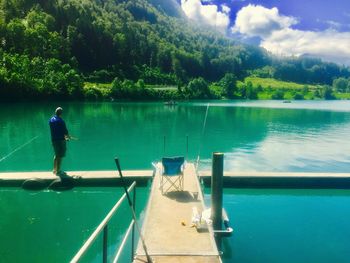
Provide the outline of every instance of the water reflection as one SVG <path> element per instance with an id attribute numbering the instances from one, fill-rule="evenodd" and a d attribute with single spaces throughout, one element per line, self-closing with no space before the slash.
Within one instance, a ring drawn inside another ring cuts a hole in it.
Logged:
<path id="1" fill-rule="evenodd" d="M 281 102 L 259 101 L 253 102 L 210 102 L 204 132 L 203 128 L 208 102 L 181 103 L 176 107 L 168 107 L 160 103 L 65 103 L 60 105 L 64 108 L 64 117 L 71 134 L 80 140 L 69 142 L 67 156 L 63 163 L 66 170 L 104 170 L 115 169 L 113 158 L 118 156 L 124 169 L 151 169 L 151 163 L 165 155 L 186 155 L 189 160 L 196 160 L 200 151 L 201 169 L 209 169 L 212 151 L 221 151 L 225 153 L 225 170 L 282 171 L 332 171 L 345 172 L 350 161 L 347 155 L 349 143 L 346 139 L 350 124 L 350 103 L 346 101 L 327 102 L 321 101 L 295 102 L 286 105 Z M 37 138 L 7 158 L 0 162 L 0 171 L 43 170 L 51 170 L 52 156 L 48 125 L 48 120 L 57 105 L 43 104 L 1 104 L 0 109 L 0 159 L 7 155 L 36 136 Z"/>
<path id="2" fill-rule="evenodd" d="M 228 170 L 249 171 L 283 171 L 328 172 L 346 172 L 350 164 L 350 158 L 346 149 L 350 149 L 350 142 L 344 139 L 350 128 L 349 124 L 329 129 L 319 130 L 311 129 L 302 133 L 294 131 L 284 132 L 279 132 L 274 129 L 264 141 L 252 146 L 250 150 L 238 148 L 226 154 L 225 168 Z"/>
<path id="3" fill-rule="evenodd" d="M 225 153 L 225 170 L 248 171 L 301 171 L 346 172 L 350 159 L 347 154 L 350 144 L 346 139 L 346 135 L 349 130 L 349 113 L 336 111 L 276 109 L 277 108 L 218 107 L 216 115 L 226 116 L 233 116 L 233 121 L 228 117 L 226 121 L 216 122 L 216 125 L 209 125 L 205 148 L 209 151 L 202 159 L 201 169 L 210 169 L 210 153 L 216 147 Z M 315 103 L 316 109 L 319 104 Z"/>

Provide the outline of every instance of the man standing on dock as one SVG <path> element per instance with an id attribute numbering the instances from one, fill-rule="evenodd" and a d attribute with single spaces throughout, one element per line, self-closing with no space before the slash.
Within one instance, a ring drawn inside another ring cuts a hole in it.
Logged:
<path id="1" fill-rule="evenodd" d="M 67 174 L 60 170 L 62 161 L 62 159 L 65 155 L 66 151 L 66 142 L 70 137 L 64 121 L 61 117 L 63 110 L 60 106 L 55 111 L 55 115 L 51 118 L 49 122 L 51 134 L 51 138 L 54 151 L 55 155 L 54 158 L 53 173 L 59 176 L 63 176 Z"/>

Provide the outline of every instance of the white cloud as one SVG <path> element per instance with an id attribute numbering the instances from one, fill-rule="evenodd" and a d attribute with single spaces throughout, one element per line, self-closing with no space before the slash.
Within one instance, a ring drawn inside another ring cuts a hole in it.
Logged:
<path id="1" fill-rule="evenodd" d="M 228 6 L 223 4 L 222 6 L 221 4 L 222 11 L 227 14 L 229 14 L 231 10 Z"/>
<path id="2" fill-rule="evenodd" d="M 270 35 L 273 31 L 285 28 L 297 23 L 296 19 L 292 17 L 282 16 L 279 13 L 277 8 L 268 9 L 262 6 L 258 5 L 249 5 L 242 8 L 237 14 L 235 24 L 233 28 L 233 32 L 237 32 L 251 36 L 255 36 L 266 37 Z"/>
<path id="3" fill-rule="evenodd" d="M 250 37 L 260 37 L 262 40 L 260 45 L 272 53 L 280 55 L 290 55 L 299 56 L 305 54 L 319 57 L 325 60 L 343 64 L 350 65 L 350 32 L 339 32 L 334 29 L 329 29 L 325 31 L 305 31 L 293 29 L 291 26 L 297 23 L 297 19 L 293 17 L 289 17 L 280 15 L 277 8 L 268 9 L 261 6 L 248 5 L 240 10 L 237 15 L 234 27 L 232 29 L 233 32 L 237 32 Z M 333 23 L 333 28 L 336 26 Z"/>
<path id="4" fill-rule="evenodd" d="M 261 42 L 261 46 L 275 54 L 301 56 L 299 55 L 307 54 L 323 58 L 324 60 L 336 62 L 337 63 L 350 65 L 350 32 L 338 32 L 334 30 L 330 30 L 319 32 L 295 30 L 288 28 L 287 28 L 273 32 L 270 36 Z"/>
<path id="5" fill-rule="evenodd" d="M 341 28 L 342 24 L 338 22 L 330 20 L 326 20 L 328 21 L 325 21 L 327 25 L 328 24 L 330 27 L 331 28 L 337 29 Z"/>
<path id="6" fill-rule="evenodd" d="M 201 23 L 209 25 L 216 27 L 219 31 L 224 32 L 226 31 L 230 23 L 229 14 L 230 11 L 228 6 L 222 6 L 223 12 L 219 11 L 218 6 L 213 4 L 203 5 L 201 0 L 181 0 L 181 6 L 184 12 L 189 18 Z"/>

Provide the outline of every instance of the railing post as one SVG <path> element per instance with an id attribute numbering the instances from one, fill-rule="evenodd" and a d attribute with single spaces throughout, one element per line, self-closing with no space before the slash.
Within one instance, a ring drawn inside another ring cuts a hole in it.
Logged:
<path id="1" fill-rule="evenodd" d="M 214 230 L 222 230 L 222 218 L 223 196 L 223 160 L 224 154 L 222 153 L 214 152 L 213 155 L 212 171 L 211 186 L 211 215 L 213 222 L 213 226 Z M 216 242 L 219 249 L 221 249 L 221 241 L 220 237 L 216 237 Z"/>
<path id="2" fill-rule="evenodd" d="M 107 263 L 107 256 L 108 254 L 107 255 L 108 249 L 107 251 L 108 245 L 107 243 L 108 239 L 108 223 L 103 229 L 103 263 Z"/>
<path id="3" fill-rule="evenodd" d="M 222 213 L 223 195 L 222 197 L 223 191 L 223 153 L 219 153 L 215 152 L 214 154 L 213 152 L 213 157 L 211 185 L 211 212 L 213 223 L 214 230 L 221 230 L 222 226 Z"/>
<path id="4" fill-rule="evenodd" d="M 133 262 L 134 258 L 134 247 L 135 231 L 135 222 L 132 227 L 132 238 L 131 255 L 131 262 Z M 134 187 L 133 192 L 133 208 L 135 212 L 136 195 L 136 187 Z"/>

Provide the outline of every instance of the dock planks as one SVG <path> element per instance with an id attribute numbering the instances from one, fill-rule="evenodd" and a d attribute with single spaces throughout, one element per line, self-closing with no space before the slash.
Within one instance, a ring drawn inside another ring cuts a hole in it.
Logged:
<path id="1" fill-rule="evenodd" d="M 196 206 L 200 213 L 204 208 L 203 197 L 197 177 L 194 165 L 188 162 L 185 167 L 184 191 L 180 192 L 175 191 L 162 195 L 161 191 L 159 188 L 160 174 L 157 172 L 153 181 L 145 219 L 142 230 L 149 255 L 157 262 L 179 262 L 183 263 L 212 262 L 221 262 L 213 235 L 212 229 L 209 227 L 208 231 L 198 232 L 195 227 L 191 227 L 192 208 Z M 141 243 L 139 243 L 134 262 L 145 262 L 145 255 Z M 193 193 L 198 193 L 198 197 L 196 200 Z"/>

